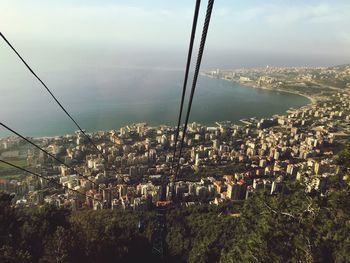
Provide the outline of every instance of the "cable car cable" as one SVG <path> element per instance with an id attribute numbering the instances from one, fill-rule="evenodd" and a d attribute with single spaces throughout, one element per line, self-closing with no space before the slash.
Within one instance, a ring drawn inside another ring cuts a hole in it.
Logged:
<path id="1" fill-rule="evenodd" d="M 184 128 L 183 131 L 183 135 L 181 139 L 178 162 L 177 164 L 176 171 L 174 176 L 174 180 L 175 180 L 178 174 L 183 147 L 184 141 L 186 135 L 189 117 L 190 115 L 193 99 L 197 82 L 200 68 L 203 54 L 206 41 L 207 34 L 210 22 L 212 10 L 213 8 L 214 0 L 208 0 L 208 4 L 207 9 L 205 20 L 203 28 L 201 40 L 198 55 L 196 65 L 191 91 L 187 110 Z"/>
<path id="2" fill-rule="evenodd" d="M 1 162 L 15 168 L 43 179 L 48 181 L 56 185 L 84 196 L 86 197 L 94 200 L 99 202 L 101 202 L 93 197 L 86 195 L 86 194 L 79 191 L 71 188 L 55 181 L 53 179 L 49 178 L 46 177 L 37 173 L 32 172 L 24 168 L 18 166 L 9 162 L 0 159 L 0 163 Z"/>
<path id="3" fill-rule="evenodd" d="M 198 19 L 198 17 L 200 6 L 201 0 L 197 0 L 196 2 L 194 14 L 193 19 L 191 35 L 190 40 L 188 53 L 186 67 L 184 80 L 180 107 L 177 125 L 177 129 L 176 131 L 174 148 L 173 155 L 172 164 L 171 166 L 173 171 L 176 157 L 176 153 L 179 134 L 180 128 L 183 109 L 183 106 L 185 97 L 188 78 L 191 62 L 193 48 Z"/>
<path id="4" fill-rule="evenodd" d="M 74 168 L 66 164 L 62 161 L 58 159 L 58 158 L 51 154 L 47 151 L 31 141 L 25 137 L 9 127 L 1 122 L 0 121 L 0 125 L 6 129 L 13 133 L 17 136 L 29 143 L 52 158 L 59 163 L 70 169 L 74 170 L 75 173 L 98 187 L 99 187 L 99 185 L 91 180 L 86 176 L 80 173 Z"/>
<path id="5" fill-rule="evenodd" d="M 87 135 L 77 122 L 65 108 L 59 101 L 49 88 L 47 86 L 38 76 L 34 71 L 22 57 L 7 39 L 0 31 L 0 35 L 3 39 L 28 69 L 33 75 L 44 87 L 51 96 L 59 106 L 64 112 L 72 121 L 80 131 L 88 140 L 94 147 L 103 157 L 107 162 L 107 158 L 104 155 L 102 151 L 98 148 L 91 138 Z"/>

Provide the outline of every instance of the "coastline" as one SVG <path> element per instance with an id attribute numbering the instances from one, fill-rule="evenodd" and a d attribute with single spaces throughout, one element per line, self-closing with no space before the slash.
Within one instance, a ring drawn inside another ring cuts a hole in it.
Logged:
<path id="1" fill-rule="evenodd" d="M 281 92 L 288 93 L 301 96 L 307 98 L 309 101 L 310 102 L 304 106 L 309 106 L 314 105 L 318 102 L 317 98 L 303 93 L 301 93 L 294 91 L 279 89 L 274 89 L 263 86 L 258 86 L 253 82 L 247 82 L 243 83 L 237 80 L 232 79 L 232 80 L 227 79 L 223 78 L 215 78 L 205 73 L 203 73 L 200 75 L 214 79 L 218 79 L 230 82 L 234 82 L 242 86 L 242 87 L 246 87 L 251 88 L 264 90 Z M 239 122 L 242 123 L 242 124 L 238 126 L 245 125 L 252 124 L 246 119 L 240 119 Z M 288 110 L 287 110 L 285 114 L 289 113 L 288 112 Z"/>
<path id="2" fill-rule="evenodd" d="M 309 103 L 304 106 L 311 105 L 316 103 L 317 102 L 316 98 L 308 95 L 297 92 L 280 89 L 275 89 L 254 85 L 256 84 L 252 82 L 250 83 L 242 83 L 236 80 L 230 80 L 223 78 L 215 78 L 212 76 L 205 74 L 201 73 L 201 75 L 209 78 L 216 79 L 225 80 L 228 82 L 234 82 L 238 84 L 243 87 L 246 87 L 271 91 L 283 92 L 302 96 L 308 99 Z M 43 140 L 49 140 L 66 136 L 73 136 L 74 132 L 70 133 L 68 133 L 51 135 L 28 136 L 34 139 Z M 111 129 L 102 129 L 104 130 L 98 129 L 89 131 L 88 134 L 94 134 L 100 132 L 105 132 L 113 130 L 117 130 L 124 126 L 122 126 L 117 128 Z M 241 120 L 234 121 L 233 124 L 241 126 L 243 125 L 247 125 L 248 123 L 244 122 L 248 119 L 239 119 Z M 0 139 L 11 137 L 11 135 L 5 136 L 7 135 L 3 136 L 0 136 Z M 284 115 L 288 113 L 288 111 L 292 108 L 288 109 L 287 109 L 285 113 L 281 113 Z M 165 124 L 158 124 L 160 125 L 156 125 L 156 127 L 164 125 Z M 135 123 L 131 121 L 129 125 Z M 216 122 L 212 123 L 207 125 L 212 125 Z M 169 125 L 167 126 L 171 126 L 173 125 Z"/>
<path id="3" fill-rule="evenodd" d="M 272 91 L 283 92 L 298 95 L 306 98 L 311 102 L 306 105 L 311 105 L 316 104 L 318 100 L 316 98 L 306 94 L 295 91 L 286 90 L 280 89 L 274 89 L 263 86 L 258 86 L 254 84 L 256 83 L 251 83 L 247 82 L 243 83 L 239 81 L 235 80 L 230 80 L 223 78 L 218 78 L 229 82 L 234 82 L 242 86 L 250 88 L 265 90 Z M 211 77 L 207 75 L 206 75 L 204 76 Z"/>
<path id="4" fill-rule="evenodd" d="M 297 91 L 284 90 L 279 88 L 278 89 L 274 89 L 262 86 L 258 86 L 254 84 L 244 83 L 238 82 L 240 81 L 233 80 L 233 82 L 235 82 L 243 86 L 251 88 L 259 89 L 264 90 L 281 92 L 293 94 L 301 96 L 306 98 L 311 102 L 307 104 L 315 104 L 317 103 L 317 99 L 316 98 L 306 94 L 297 92 Z M 224 78 L 223 80 L 225 80 Z"/>

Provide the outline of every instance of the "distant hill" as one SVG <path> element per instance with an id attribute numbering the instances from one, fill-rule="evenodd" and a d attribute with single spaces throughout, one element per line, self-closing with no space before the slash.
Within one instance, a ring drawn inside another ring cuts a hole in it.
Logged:
<path id="1" fill-rule="evenodd" d="M 326 68 L 321 70 L 317 76 L 316 79 L 318 82 L 322 84 L 331 86 L 344 89 L 345 88 L 350 88 L 350 64 L 345 64 L 343 65 L 339 65 Z"/>
<path id="2" fill-rule="evenodd" d="M 343 65 L 338 65 L 329 67 L 326 69 L 337 70 L 341 71 L 348 70 L 350 69 L 350 64 L 341 64 Z"/>

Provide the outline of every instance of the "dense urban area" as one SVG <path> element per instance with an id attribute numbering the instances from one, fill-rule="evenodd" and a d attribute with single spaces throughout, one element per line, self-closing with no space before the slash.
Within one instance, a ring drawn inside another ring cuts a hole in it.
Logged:
<path id="1" fill-rule="evenodd" d="M 151 245 L 155 219 L 154 207 L 160 204 L 162 186 L 166 181 L 167 217 L 168 262 L 349 262 L 350 241 L 349 150 L 350 126 L 350 65 L 328 68 L 286 68 L 268 67 L 256 69 L 220 70 L 202 72 L 206 76 L 240 83 L 248 87 L 295 93 L 309 98 L 311 103 L 300 108 L 290 109 L 283 115 L 276 115 L 261 119 L 253 118 L 243 120 L 239 123 L 218 122 L 210 126 L 190 123 L 185 139 L 185 149 L 180 159 L 178 177 L 173 180 L 172 162 L 176 127 L 168 126 L 151 127 L 144 123 L 132 124 L 117 130 L 96 132 L 88 134 L 97 146 L 96 150 L 80 131 L 72 135 L 29 139 L 63 162 L 64 166 L 20 138 L 13 136 L 0 139 L 1 159 L 46 177 L 41 178 L 0 163 L 1 216 L 0 222 L 2 246 L 1 253 L 2 262 L 79 262 L 111 262 L 115 260 L 134 262 L 138 257 L 153 260 Z M 65 187 L 57 187 L 54 182 L 60 183 Z"/>

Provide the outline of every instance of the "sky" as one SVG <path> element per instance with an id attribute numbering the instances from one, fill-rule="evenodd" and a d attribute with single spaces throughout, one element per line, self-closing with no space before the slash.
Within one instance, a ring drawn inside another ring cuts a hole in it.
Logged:
<path id="1" fill-rule="evenodd" d="M 193 15 L 195 0 L 0 0 L 0 30 L 69 110 L 73 111 L 74 116 L 80 116 L 79 110 L 89 101 L 106 96 L 114 97 L 131 97 L 143 94 L 149 79 L 158 80 L 169 76 L 164 71 L 177 71 L 183 74 L 185 65 Z M 215 0 L 215 2 L 201 69 L 223 69 L 246 68 L 269 66 L 329 66 L 350 63 L 350 0 L 340 0 Z M 46 120 L 55 120 L 64 127 L 70 123 L 45 92 L 37 92 L 43 89 L 5 43 L 0 38 L 0 120 L 20 131 L 41 130 L 38 125 Z M 202 0 L 194 56 L 196 55 L 205 13 L 207 2 Z M 175 83 L 170 79 L 165 80 L 170 83 L 168 88 L 178 87 L 180 93 L 182 78 Z"/>
<path id="2" fill-rule="evenodd" d="M 122 67 L 141 67 L 154 66 L 174 68 L 183 66 L 188 44 L 195 1 L 187 0 L 166 1 L 162 0 L 48 0 L 0 0 L 0 30 L 6 36 L 23 52 L 44 65 L 53 61 L 75 64 L 96 61 L 116 64 Z M 260 1 L 216 0 L 214 7 L 203 64 L 207 68 L 228 68 L 253 67 L 266 65 L 287 66 L 323 66 L 350 63 L 350 1 L 332 0 L 322 1 L 306 0 L 268 0 Z M 198 35 L 202 27 L 207 1 L 202 1 Z M 0 42 L 0 55 L 6 56 L 6 47 Z"/>

